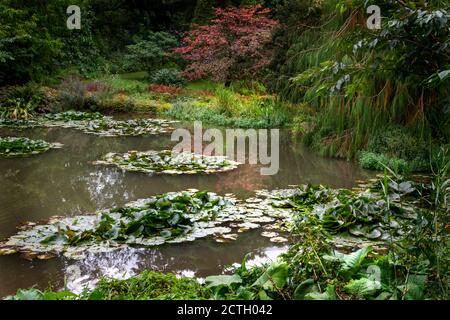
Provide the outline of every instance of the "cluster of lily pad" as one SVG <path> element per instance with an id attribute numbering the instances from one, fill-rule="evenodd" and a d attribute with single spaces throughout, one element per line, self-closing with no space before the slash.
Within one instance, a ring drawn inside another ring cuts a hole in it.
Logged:
<path id="1" fill-rule="evenodd" d="M 53 217 L 45 224 L 28 223 L 22 226 L 20 231 L 0 245 L 0 254 L 8 254 L 19 252 L 44 259 L 53 254 L 63 253 L 69 257 L 75 258 L 82 257 L 86 251 L 95 252 L 107 251 L 129 245 L 152 246 L 168 243 L 177 243 L 189 241 L 213 235 L 217 242 L 225 242 L 234 240 L 238 237 L 238 233 L 257 228 L 262 224 L 266 224 L 287 216 L 287 212 L 274 208 L 265 212 L 263 208 L 252 209 L 249 203 L 242 203 L 229 194 L 224 197 L 209 192 L 192 189 L 184 192 L 171 192 L 130 203 L 125 206 L 101 211 L 96 214 L 71 217 Z"/>
<path id="2" fill-rule="evenodd" d="M 33 155 L 43 153 L 47 151 L 52 148 L 61 148 L 63 144 L 57 143 L 50 143 L 43 140 L 33 140 L 28 138 L 22 137 L 0 137 L 0 156 L 9 157 L 20 157 Z"/>
<path id="3" fill-rule="evenodd" d="M 257 191 L 254 197 L 241 201 L 228 194 L 223 197 L 213 193 L 192 189 L 182 192 L 172 192 L 133 202 L 123 207 L 101 211 L 94 215 L 85 215 L 73 217 L 54 217 L 47 224 L 39 225 L 30 222 L 17 234 L 0 245 L 0 255 L 16 252 L 51 253 L 63 253 L 74 258 L 85 251 L 103 251 L 126 245 L 136 245 L 149 246 L 190 241 L 212 235 L 218 243 L 236 240 L 239 233 L 252 229 L 261 229 L 261 235 L 276 243 L 288 242 L 286 234 L 293 231 L 301 225 L 317 226 L 330 235 L 329 240 L 338 248 L 352 248 L 373 245 L 382 247 L 386 240 L 394 241 L 408 231 L 413 220 L 417 218 L 417 202 L 404 200 L 411 196 L 414 200 L 419 186 L 411 182 L 392 183 L 389 187 L 391 191 L 386 197 L 381 194 L 376 179 L 355 189 L 333 189 L 322 186 L 304 185 L 289 189 L 268 191 L 264 190 Z"/>
<path id="4" fill-rule="evenodd" d="M 80 130 L 86 133 L 104 136 L 132 136 L 149 135 L 165 133 L 173 130 L 169 125 L 175 121 L 160 119 L 142 119 L 120 120 L 114 120 L 110 117 L 98 113 L 73 111 L 60 112 L 62 113 L 47 114 L 41 117 L 28 120 L 0 120 L 0 126 L 20 128 L 33 127 L 53 127 L 72 128 Z"/>
<path id="5" fill-rule="evenodd" d="M 110 153 L 104 156 L 102 160 L 95 162 L 98 164 L 115 165 L 124 170 L 128 171 L 161 174 L 186 174 L 209 173 L 224 172 L 236 169 L 239 163 L 228 159 L 226 156 L 208 156 L 185 152 L 180 153 L 167 150 L 161 151 L 148 151 L 144 152 L 132 151 L 124 154 Z"/>
<path id="6" fill-rule="evenodd" d="M 67 112 L 55 113 L 51 113 L 44 115 L 45 119 L 56 121 L 70 122 L 71 121 L 83 121 L 100 120 L 106 118 L 101 113 L 97 112 L 91 112 L 69 111 L 65 111 Z"/>
<path id="7" fill-rule="evenodd" d="M 330 235 L 329 240 L 338 247 L 347 249 L 369 245 L 381 245 L 387 241 L 395 241 L 409 231 L 417 217 L 418 204 L 416 200 L 420 197 L 424 198 L 423 189 L 419 194 L 420 184 L 409 181 L 405 181 L 398 183 L 390 182 L 388 187 L 390 191 L 386 196 L 380 190 L 379 179 L 372 179 L 351 190 L 347 189 L 336 189 L 325 187 L 321 185 L 304 185 L 291 189 L 269 191 L 263 190 L 257 192 L 257 198 L 266 198 L 264 202 L 278 208 L 290 209 L 293 222 L 290 227 L 303 224 L 320 226 L 324 231 Z"/>

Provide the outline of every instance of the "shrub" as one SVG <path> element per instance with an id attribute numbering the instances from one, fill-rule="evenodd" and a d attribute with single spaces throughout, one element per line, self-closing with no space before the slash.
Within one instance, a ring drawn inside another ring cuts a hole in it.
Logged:
<path id="1" fill-rule="evenodd" d="M 179 71 L 174 69 L 165 68 L 157 71 L 152 74 L 151 75 L 150 80 L 152 84 L 180 87 L 184 87 L 186 86 L 186 82 L 185 80 Z"/>
<path id="2" fill-rule="evenodd" d="M 6 87 L 0 91 L 0 118 L 15 119 L 29 119 L 37 109 L 44 102 L 44 94 L 40 87 L 36 84 L 31 82 L 22 86 L 12 86 Z"/>
<path id="3" fill-rule="evenodd" d="M 263 95 L 267 93 L 267 88 L 261 82 L 255 81 L 249 81 L 242 80 L 238 81 L 234 81 L 232 84 L 233 89 L 237 92 L 243 95 L 249 96 L 254 95 Z"/>
<path id="4" fill-rule="evenodd" d="M 151 70 L 155 70 L 164 66 L 172 61 L 172 56 L 166 52 L 177 45 L 177 41 L 175 37 L 168 33 L 164 32 L 149 32 L 145 38 L 138 41 L 135 44 L 127 46 L 127 52 L 124 57 L 124 69 L 130 71 Z"/>
<path id="5" fill-rule="evenodd" d="M 85 108 L 86 98 L 84 94 L 85 86 L 79 77 L 75 75 L 72 75 L 65 78 L 58 87 L 59 91 L 55 111 L 79 110 L 83 110 Z"/>
<path id="6" fill-rule="evenodd" d="M 60 40 L 52 39 L 49 29 L 44 26 L 43 19 L 35 9 L 31 3 L 24 5 L 16 4 L 17 0 L 2 0 L 0 6 L 0 85 L 11 84 L 24 83 L 30 80 L 41 81 L 50 73 L 55 70 L 58 64 L 54 61 L 61 56 L 61 49 L 62 45 Z M 39 3 L 39 7 L 45 7 L 45 3 Z"/>
<path id="7" fill-rule="evenodd" d="M 37 106 L 43 98 L 43 93 L 39 85 L 32 82 L 30 82 L 25 85 L 19 86 L 14 86 L 8 87 L 3 97 L 0 93 L 0 103 L 4 99 L 20 99 L 29 102 L 34 106 Z"/>
<path id="8" fill-rule="evenodd" d="M 210 297 L 209 290 L 201 286 L 195 279 L 183 278 L 178 278 L 173 274 L 165 274 L 149 271 L 144 272 L 127 280 L 101 279 L 96 288 L 89 296 L 92 299 L 98 298 L 103 299 L 128 299 L 132 300 L 139 299 L 157 299 L 161 300 L 170 299 L 206 299 Z"/>
<path id="9" fill-rule="evenodd" d="M 265 117 L 258 116 L 249 111 L 244 117 L 242 113 L 231 115 L 226 115 L 223 111 L 216 107 L 212 107 L 209 103 L 189 100 L 182 100 L 180 99 L 174 103 L 172 107 L 164 112 L 163 115 L 179 120 L 191 121 L 195 120 L 226 127 L 251 128 L 279 128 L 285 126 L 289 121 L 289 117 L 285 109 L 279 108 L 273 109 L 269 112 L 267 112 Z"/>
<path id="10" fill-rule="evenodd" d="M 0 119 L 22 120 L 26 120 L 33 116 L 34 111 L 30 101 L 26 102 L 21 99 L 12 99 L 8 100 L 0 106 Z"/>
<path id="11" fill-rule="evenodd" d="M 418 158 L 423 159 L 427 159 L 427 149 L 424 143 L 419 141 L 404 128 L 399 126 L 390 126 L 377 131 L 369 140 L 368 147 L 368 151 L 380 154 L 384 154 L 391 157 L 395 157 L 407 160 L 413 160 Z"/>
<path id="12" fill-rule="evenodd" d="M 391 158 L 383 154 L 377 154 L 372 152 L 362 151 L 359 156 L 359 162 L 362 167 L 366 169 L 383 171 L 387 167 L 397 172 L 409 172 L 411 168 L 409 164 L 405 160 L 393 157 Z"/>

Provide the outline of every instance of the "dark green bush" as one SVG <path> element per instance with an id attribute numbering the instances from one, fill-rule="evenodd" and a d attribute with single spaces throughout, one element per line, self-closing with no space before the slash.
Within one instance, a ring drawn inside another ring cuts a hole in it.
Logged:
<path id="1" fill-rule="evenodd" d="M 380 154 L 384 154 L 391 157 L 395 157 L 407 160 L 424 159 L 428 158 L 428 154 L 425 142 L 418 141 L 418 139 L 409 133 L 405 128 L 397 126 L 392 126 L 379 130 L 370 139 L 368 145 L 368 151 Z"/>
<path id="2" fill-rule="evenodd" d="M 419 140 L 411 134 L 408 130 L 403 127 L 397 126 L 390 126 L 377 131 L 369 140 L 367 151 L 360 152 L 359 157 L 359 161 L 363 168 L 375 170 L 384 170 L 384 165 L 392 169 L 396 169 L 400 172 L 412 172 L 425 170 L 429 167 L 430 153 L 425 142 Z"/>
<path id="3" fill-rule="evenodd" d="M 2 87 L 0 90 L 0 104 L 3 104 L 5 101 L 18 99 L 26 102 L 30 102 L 33 107 L 37 107 L 44 98 L 41 88 L 37 83 L 30 82 L 25 85 L 21 86 L 14 86 Z"/>
<path id="4" fill-rule="evenodd" d="M 402 173 L 410 171 L 410 164 L 407 162 L 405 160 L 393 157 L 391 158 L 383 154 L 379 154 L 371 152 L 361 151 L 359 157 L 359 162 L 362 167 L 366 169 L 383 171 L 387 167 L 397 172 L 402 172 Z"/>
<path id="5" fill-rule="evenodd" d="M 165 68 L 157 71 L 151 74 L 150 79 L 151 83 L 155 84 L 172 86 L 181 87 L 185 87 L 186 83 L 186 81 L 178 70 L 175 69 Z"/>
<path id="6" fill-rule="evenodd" d="M 166 32 L 149 32 L 145 38 L 137 40 L 135 44 L 126 47 L 126 53 L 124 57 L 123 66 L 124 70 L 132 71 L 151 70 L 156 70 L 166 65 L 171 62 L 170 49 L 177 46 L 177 41 L 175 37 Z"/>

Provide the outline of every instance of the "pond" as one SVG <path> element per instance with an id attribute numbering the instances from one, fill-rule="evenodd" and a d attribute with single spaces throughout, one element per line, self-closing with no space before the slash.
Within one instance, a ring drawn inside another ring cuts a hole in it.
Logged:
<path id="1" fill-rule="evenodd" d="M 26 221 L 44 221 L 52 216 L 73 216 L 122 205 L 135 200 L 170 191 L 180 191 L 192 188 L 216 192 L 221 195 L 232 193 L 238 198 L 253 196 L 255 190 L 283 188 L 296 184 L 319 183 L 337 187 L 353 187 L 357 180 L 365 179 L 371 174 L 362 170 L 354 163 L 341 160 L 320 157 L 304 147 L 294 139 L 288 130 L 282 130 L 280 136 L 280 168 L 277 174 L 263 177 L 260 173 L 261 165 L 244 164 L 232 171 L 219 173 L 192 175 L 153 175 L 137 172 L 126 172 L 115 166 L 94 165 L 93 162 L 110 152 L 124 153 L 131 150 L 143 151 L 171 149 L 177 142 L 170 141 L 170 134 L 166 134 L 143 137 L 104 137 L 88 134 L 72 129 L 54 127 L 17 130 L 0 128 L 0 136 L 24 136 L 30 138 L 62 143 L 64 147 L 26 158 L 0 158 L 0 239 L 14 235 L 19 225 Z M 85 285 L 92 285 L 99 276 L 122 277 L 133 275 L 144 269 L 171 272 L 185 275 L 202 277 L 223 272 L 225 267 L 241 261 L 247 253 L 251 253 L 250 259 L 252 263 L 274 258 L 285 249 L 285 245 L 272 243 L 269 239 L 261 236 L 258 230 L 241 233 L 235 242 L 220 243 L 208 238 L 180 244 L 169 244 L 151 248 L 127 248 L 106 253 L 88 254 L 84 260 L 72 260 L 61 256 L 53 259 L 30 261 L 18 254 L 0 257 L 0 297 L 13 293 L 19 288 L 37 287 L 44 290 L 51 283 L 55 290 L 66 286 L 71 290 L 78 291 Z M 176 124 L 192 130 L 192 125 Z"/>

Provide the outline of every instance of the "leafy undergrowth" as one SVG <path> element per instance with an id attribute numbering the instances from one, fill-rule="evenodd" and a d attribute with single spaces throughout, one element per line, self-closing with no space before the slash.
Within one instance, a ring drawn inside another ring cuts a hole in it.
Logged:
<path id="1" fill-rule="evenodd" d="M 237 168 L 239 163 L 228 159 L 224 156 L 210 156 L 198 155 L 186 152 L 178 153 L 167 150 L 162 151 L 153 151 L 141 152 L 133 151 L 123 154 L 109 153 L 101 160 L 95 162 L 98 164 L 115 165 L 127 171 L 134 171 L 147 173 L 166 174 L 186 174 L 209 173 L 213 173 L 229 171 Z"/>
<path id="2" fill-rule="evenodd" d="M 9 157 L 21 157 L 33 155 L 43 153 L 47 151 L 52 148 L 61 148 L 63 144 L 57 143 L 49 143 L 43 140 L 34 140 L 23 137 L 2 137 L 0 140 L 0 156 Z"/>
<path id="3" fill-rule="evenodd" d="M 138 78 L 128 78 L 124 75 L 117 75 L 97 80 L 103 87 L 110 87 L 109 91 L 118 92 L 112 97 L 103 97 L 103 90 L 95 90 L 89 93 L 91 100 L 100 100 L 99 105 L 105 105 L 98 110 L 109 111 L 113 110 L 122 111 L 124 105 L 129 106 L 127 111 L 150 111 L 179 120 L 191 121 L 197 120 L 216 125 L 249 128 L 263 128 L 282 127 L 291 124 L 292 113 L 298 111 L 279 101 L 276 97 L 268 95 L 263 85 L 258 83 L 247 86 L 234 82 L 231 87 L 225 87 L 219 83 L 207 81 L 199 81 L 188 83 L 187 88 L 158 84 L 149 84 Z M 113 104 L 102 100 L 117 100 L 122 107 L 118 108 Z M 91 106 L 91 111 L 96 108 Z"/>
<path id="4" fill-rule="evenodd" d="M 16 128 L 21 127 L 53 127 L 72 128 L 83 131 L 85 133 L 111 137 L 120 136 L 131 136 L 152 135 L 170 132 L 174 129 L 169 125 L 175 122 L 173 121 L 152 118 L 144 119 L 114 120 L 110 117 L 104 116 L 99 113 L 72 111 L 60 112 L 62 113 L 47 114 L 43 117 L 35 118 L 31 120 L 19 120 L 15 121 L 7 119 L 0 120 L 0 127 L 3 126 Z"/>
<path id="5" fill-rule="evenodd" d="M 417 182 L 407 181 L 398 176 L 375 179 L 355 190 L 336 190 L 319 187 L 301 187 L 301 191 L 283 195 L 278 192 L 278 200 L 273 205 L 294 208 L 295 223 L 292 230 L 294 241 L 289 250 L 274 262 L 262 267 L 246 268 L 245 262 L 234 270 L 234 274 L 207 278 L 205 283 L 213 292 L 213 297 L 220 299 L 306 299 L 310 300 L 363 299 L 402 299 L 411 300 L 432 298 L 437 299 L 448 299 L 450 286 L 449 233 L 448 229 L 450 186 L 447 161 L 431 180 L 427 179 Z M 356 239 L 367 239 L 372 241 L 363 243 Z M 376 244 L 373 238 L 381 239 Z"/>
<path id="6" fill-rule="evenodd" d="M 173 300 L 208 299 L 210 296 L 210 290 L 204 287 L 194 279 L 188 278 L 179 278 L 172 274 L 165 274 L 149 271 L 144 271 L 139 275 L 126 280 L 103 279 L 99 281 L 95 290 L 77 295 L 71 292 L 64 291 L 62 292 L 42 291 L 35 289 L 19 290 L 16 295 L 7 297 L 6 300 L 73 300 L 77 299 L 98 300 L 147 300 L 151 299 L 160 300 Z"/>

